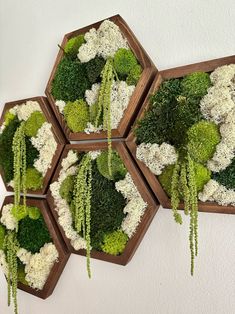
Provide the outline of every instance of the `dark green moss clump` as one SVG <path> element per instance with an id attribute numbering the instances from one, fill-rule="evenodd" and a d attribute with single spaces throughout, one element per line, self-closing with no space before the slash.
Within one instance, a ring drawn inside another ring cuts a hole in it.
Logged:
<path id="1" fill-rule="evenodd" d="M 91 83 L 89 81 L 87 77 L 85 65 L 77 60 L 73 60 L 67 57 L 64 57 L 58 66 L 56 72 L 54 79 L 52 83 L 52 89 L 51 91 L 53 96 L 56 100 L 73 101 L 84 97 L 85 91 L 91 87 Z"/>
<path id="2" fill-rule="evenodd" d="M 213 179 L 215 180 L 226 187 L 228 189 L 235 189 L 235 158 L 234 158 L 231 164 L 225 169 L 217 173 L 214 173 L 213 175 Z"/>
<path id="3" fill-rule="evenodd" d="M 8 126 L 7 125 L 0 136 L 0 165 L 2 168 L 4 172 L 5 182 L 9 182 L 13 179 L 14 175 L 13 170 L 13 162 L 14 158 L 12 150 L 12 143 L 15 132 L 19 126 L 20 124 L 19 120 L 15 117 L 14 119 L 10 120 Z"/>
<path id="4" fill-rule="evenodd" d="M 66 200 L 69 205 L 72 201 L 73 196 L 73 192 L 75 183 L 76 176 L 74 175 L 70 175 L 69 177 L 68 175 L 62 183 L 60 187 L 60 188 L 59 192 L 61 197 Z"/>
<path id="5" fill-rule="evenodd" d="M 34 163 L 35 160 L 38 159 L 39 155 L 39 152 L 38 151 L 32 144 L 29 137 L 26 137 L 26 159 L 27 167 L 33 167 Z"/>
<path id="6" fill-rule="evenodd" d="M 101 57 L 96 56 L 95 58 L 90 60 L 89 62 L 85 63 L 85 65 L 87 76 L 91 84 L 96 83 L 99 78 L 102 70 L 105 64 L 105 60 Z"/>
<path id="7" fill-rule="evenodd" d="M 209 74 L 204 72 L 195 72 L 188 75 L 183 78 L 181 84 L 182 90 L 182 94 L 188 98 L 198 99 L 200 100 L 207 93 L 207 89 L 211 86 L 211 83 Z"/>
<path id="8" fill-rule="evenodd" d="M 51 237 L 49 233 L 46 225 L 42 216 L 35 220 L 30 218 L 27 216 L 19 222 L 19 228 L 17 236 L 18 242 L 19 240 L 20 247 L 24 248 L 34 254 L 35 253 L 39 252 L 40 248 L 44 246 L 44 244 L 52 242 L 51 241 Z"/>

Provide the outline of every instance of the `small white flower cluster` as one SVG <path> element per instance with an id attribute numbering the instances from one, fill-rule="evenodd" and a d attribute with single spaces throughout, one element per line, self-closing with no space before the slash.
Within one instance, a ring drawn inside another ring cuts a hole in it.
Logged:
<path id="1" fill-rule="evenodd" d="M 24 104 L 17 105 L 10 109 L 9 112 L 12 114 L 17 115 L 18 119 L 21 121 L 25 121 L 30 117 L 33 112 L 38 111 L 42 111 L 38 102 L 36 101 L 28 101 Z"/>
<path id="2" fill-rule="evenodd" d="M 77 153 L 71 150 L 68 153 L 67 157 L 63 159 L 62 164 L 62 168 L 60 172 L 58 180 L 50 185 L 50 189 L 53 197 L 56 208 L 55 209 L 57 212 L 59 217 L 58 220 L 59 223 L 63 229 L 67 238 L 70 239 L 71 244 L 75 250 L 86 249 L 86 242 L 76 231 L 73 227 L 73 221 L 71 213 L 69 206 L 66 201 L 61 197 L 59 192 L 61 184 L 67 176 L 76 174 L 77 168 L 76 166 L 72 166 L 78 159 Z"/>
<path id="3" fill-rule="evenodd" d="M 51 129 L 52 127 L 50 123 L 46 122 L 45 122 L 38 131 L 36 137 L 32 137 L 31 140 L 32 144 L 39 152 L 39 157 L 34 162 L 34 167 L 44 176 L 49 168 L 51 167 L 52 160 L 56 151 L 57 147 L 57 143 L 55 140 L 54 135 Z"/>
<path id="4" fill-rule="evenodd" d="M 6 204 L 3 208 L 2 210 L 0 222 L 9 230 L 13 230 L 17 228 L 18 224 L 17 220 L 15 218 L 12 214 L 11 211 L 14 205 L 12 204 Z"/>
<path id="5" fill-rule="evenodd" d="M 201 101 L 200 106 L 203 116 L 208 120 L 210 120 L 220 125 L 221 140 L 217 147 L 212 159 L 207 162 L 207 168 L 214 172 L 218 172 L 227 168 L 230 164 L 235 156 L 235 64 L 219 67 L 211 73 L 210 77 L 214 86 L 208 89 L 208 92 Z"/>
<path id="6" fill-rule="evenodd" d="M 108 20 L 103 21 L 100 26 L 97 30 L 95 28 L 91 28 L 84 36 L 86 43 L 82 44 L 79 49 L 77 57 L 82 63 L 87 62 L 96 57 L 96 55 L 101 56 L 105 59 L 109 57 L 113 57 L 116 51 L 120 48 L 128 48 L 127 40 L 123 37 L 121 32 L 119 28 L 116 24 Z"/>
<path id="7" fill-rule="evenodd" d="M 62 100 L 57 100 L 55 103 L 55 104 L 58 108 L 60 113 L 63 114 L 64 112 L 64 108 L 66 104 L 66 102 Z"/>
<path id="8" fill-rule="evenodd" d="M 232 189 L 228 189 L 224 186 L 220 184 L 216 181 L 212 179 L 205 185 L 204 186 L 203 191 L 199 193 L 198 198 L 203 202 L 209 201 L 218 203 L 220 205 L 226 206 L 230 205 L 235 206 L 235 191 Z"/>
<path id="9" fill-rule="evenodd" d="M 32 254 L 26 250 L 22 248 L 16 253 L 21 262 L 25 264 L 25 271 L 26 275 L 25 278 L 31 288 L 42 290 L 47 280 L 51 270 L 53 266 L 58 259 L 59 255 L 57 249 L 53 243 L 47 243 L 41 248 L 39 253 Z"/>
<path id="10" fill-rule="evenodd" d="M 4 275 L 7 276 L 8 274 L 8 264 L 7 264 L 5 252 L 2 250 L 0 250 L 0 265 L 2 268 Z"/>
<path id="11" fill-rule="evenodd" d="M 116 129 L 120 122 L 129 103 L 131 97 L 134 91 L 135 87 L 134 85 L 129 86 L 125 81 L 113 81 L 111 93 L 111 101 L 110 105 L 111 121 L 111 128 Z M 97 84 L 93 84 L 91 90 L 86 90 L 85 95 L 88 105 L 92 106 L 97 102 L 100 88 L 100 83 L 95 83 Z M 88 134 L 92 132 L 98 132 L 103 129 L 101 125 L 97 128 L 89 122 L 85 131 Z"/>
<path id="12" fill-rule="evenodd" d="M 127 199 L 128 203 L 127 204 L 123 210 L 124 213 L 127 213 L 127 215 L 123 221 L 121 227 L 123 231 L 127 234 L 129 238 L 131 238 L 135 232 L 139 224 L 147 206 L 147 203 L 143 200 L 132 179 L 130 174 L 128 173 L 127 173 L 124 179 L 119 181 L 115 183 L 115 187 L 117 191 L 121 192 L 123 196 Z"/>
<path id="13" fill-rule="evenodd" d="M 160 175 L 165 167 L 168 165 L 174 164 L 177 160 L 178 157 L 175 148 L 171 145 L 164 142 L 160 145 L 147 143 L 147 144 L 143 143 L 139 145 L 138 146 L 136 152 L 136 157 L 141 161 L 149 168 L 152 173 L 156 175 Z"/>

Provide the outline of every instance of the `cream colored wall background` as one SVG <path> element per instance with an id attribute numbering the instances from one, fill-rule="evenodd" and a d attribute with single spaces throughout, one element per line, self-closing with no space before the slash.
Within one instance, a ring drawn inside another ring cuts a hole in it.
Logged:
<path id="1" fill-rule="evenodd" d="M 19 291 L 19 300 L 20 314 L 176 314 L 235 314 L 235 216 L 229 215 L 199 214 L 199 256 L 196 262 L 195 277 L 191 278 L 189 274 L 188 221 L 184 220 L 183 226 L 178 226 L 174 223 L 170 210 L 160 209 L 131 263 L 125 267 L 114 265 L 92 259 L 93 280 L 87 278 L 84 258 L 72 255 L 52 296 L 45 302 Z M 57 53 L 57 43 L 61 42 L 63 34 L 73 30 L 118 13 L 126 20 L 159 69 L 163 69 L 224 56 L 235 54 L 235 0 L 159 0 L 131 1 L 123 0 L 115 1 L 41 0 L 0 0 L 0 101 L 2 110 L 4 102 L 43 94 L 51 70 Z M 6 282 L 0 270 L 0 314 L 13 313 L 7 306 Z M 1 180 L 0 187 L 0 202 L 4 200 L 5 190 Z"/>

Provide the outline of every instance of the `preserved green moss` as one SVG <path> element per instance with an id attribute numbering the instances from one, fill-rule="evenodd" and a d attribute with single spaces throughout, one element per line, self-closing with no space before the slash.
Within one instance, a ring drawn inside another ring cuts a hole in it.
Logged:
<path id="1" fill-rule="evenodd" d="M 11 210 L 11 214 L 14 216 L 17 221 L 19 221 L 26 217 L 28 214 L 28 207 L 27 207 L 23 205 L 19 205 L 17 206 L 13 206 Z"/>
<path id="2" fill-rule="evenodd" d="M 104 67 L 106 61 L 101 57 L 97 56 L 95 58 L 90 60 L 89 62 L 85 63 L 85 65 L 87 76 L 91 84 L 95 83 L 100 77 L 102 71 Z"/>
<path id="3" fill-rule="evenodd" d="M 117 255 L 122 254 L 126 246 L 127 240 L 128 242 L 128 237 L 124 232 L 120 230 L 111 233 L 105 234 L 103 239 L 103 243 L 101 247 L 103 252 L 108 253 L 106 254 Z"/>
<path id="4" fill-rule="evenodd" d="M 28 211 L 28 215 L 30 219 L 36 220 L 40 218 L 41 217 L 41 213 L 39 209 L 40 208 L 38 208 L 34 206 L 29 206 L 27 207 Z"/>
<path id="5" fill-rule="evenodd" d="M 188 98 L 195 98 L 199 101 L 207 92 L 207 90 L 211 85 L 210 77 L 208 73 L 202 72 L 195 72 L 185 76 L 182 80 L 181 84 L 182 90 L 182 95 L 186 96 Z"/>
<path id="6" fill-rule="evenodd" d="M 30 137 L 34 137 L 36 136 L 38 131 L 46 120 L 44 115 L 43 113 L 39 111 L 36 111 L 32 113 L 25 123 L 25 135 L 29 136 Z"/>
<path id="7" fill-rule="evenodd" d="M 26 136 L 25 140 L 26 146 L 26 164 L 28 168 L 33 167 L 34 163 L 35 160 L 38 159 L 39 155 L 39 151 L 32 145 L 30 138 Z"/>
<path id="8" fill-rule="evenodd" d="M 5 182 L 9 182 L 13 179 L 14 175 L 13 170 L 13 162 L 14 158 L 13 155 L 12 146 L 14 135 L 16 131 L 20 124 L 20 123 L 17 117 L 10 121 L 9 122 L 8 126 L 5 127 L 3 131 L 0 135 L 0 165 L 3 170 L 4 174 Z"/>
<path id="9" fill-rule="evenodd" d="M 26 279 L 25 280 L 26 275 L 25 271 L 25 267 L 23 263 L 19 261 L 19 258 L 18 260 L 17 274 L 17 278 L 18 282 L 19 282 L 25 285 L 28 285 L 28 283 Z"/>
<path id="10" fill-rule="evenodd" d="M 87 125 L 87 122 L 89 122 L 89 110 L 88 106 L 84 100 L 80 99 L 73 102 L 69 102 L 65 105 L 64 109 L 64 113 L 65 119 L 69 128 L 74 132 L 83 132 Z"/>
<path id="11" fill-rule="evenodd" d="M 4 122 L 5 126 L 8 126 L 11 121 L 15 119 L 16 116 L 8 111 L 7 111 L 4 116 Z"/>
<path id="12" fill-rule="evenodd" d="M 98 169 L 101 174 L 102 175 L 106 178 L 110 180 L 118 181 L 119 180 L 124 179 L 125 176 L 127 172 L 122 160 L 116 151 L 112 151 L 111 162 L 111 175 L 110 175 L 108 167 L 108 151 L 103 151 L 97 158 L 96 160 Z"/>
<path id="13" fill-rule="evenodd" d="M 192 159 L 197 162 L 204 163 L 208 160 L 212 158 L 214 153 L 216 149 L 216 145 L 220 142 L 220 135 L 218 126 L 215 123 L 206 121 L 200 121 L 192 126 L 188 131 L 188 151 Z"/>
<path id="14" fill-rule="evenodd" d="M 81 63 L 77 60 L 73 60 L 69 58 L 64 57 L 58 66 L 55 75 L 54 79 L 52 83 L 52 87 L 51 91 L 53 96 L 56 100 L 70 101 L 74 101 L 78 99 L 83 98 L 86 90 L 91 88 L 91 84 L 87 77 L 86 71 L 84 63 Z"/>
<path id="15" fill-rule="evenodd" d="M 76 175 L 70 175 L 65 178 L 65 179 L 62 183 L 60 187 L 60 188 L 59 192 L 61 197 L 66 200 L 69 205 L 72 201 L 74 188 Z"/>
<path id="16" fill-rule="evenodd" d="M 38 252 L 39 252 L 40 248 L 44 246 L 44 244 L 52 242 L 51 241 L 51 237 L 49 233 L 46 225 L 42 216 L 40 216 L 40 218 L 36 220 L 32 219 L 27 216 L 19 222 L 19 227 L 17 236 L 18 242 L 19 240 L 20 247 L 24 248 L 34 254 Z"/>
<path id="17" fill-rule="evenodd" d="M 42 188 L 43 183 L 43 179 L 42 175 L 37 169 L 33 168 L 27 168 L 26 173 L 26 189 L 35 191 L 41 188 Z"/>
<path id="18" fill-rule="evenodd" d="M 225 169 L 217 173 L 214 173 L 212 178 L 224 186 L 228 189 L 235 189 L 235 157 L 232 161 L 232 163 Z"/>
<path id="19" fill-rule="evenodd" d="M 94 126 L 96 123 L 96 119 L 99 112 L 99 109 L 98 102 L 95 103 L 90 106 L 89 105 L 90 121 Z M 97 126 L 98 126 L 102 125 L 103 119 L 103 115 L 102 112 L 98 120 Z"/>
<path id="20" fill-rule="evenodd" d="M 3 226 L 0 222 L 0 250 L 3 250 L 4 248 L 4 244 L 6 232 L 6 230 L 4 226 L 4 224 Z"/>
<path id="21" fill-rule="evenodd" d="M 85 43 L 84 35 L 82 34 L 68 40 L 64 48 L 65 53 L 72 58 L 76 58 L 78 53 L 78 51 L 80 47 L 83 43 Z"/>
<path id="22" fill-rule="evenodd" d="M 122 76 L 128 75 L 132 68 L 138 64 L 136 57 L 130 49 L 129 49 L 122 48 L 118 49 L 114 56 L 114 67 L 117 73 L 121 75 Z"/>
<path id="23" fill-rule="evenodd" d="M 126 81 L 128 85 L 136 85 L 138 82 L 141 76 L 142 72 L 142 67 L 138 64 L 136 64 L 130 71 L 127 77 Z"/>

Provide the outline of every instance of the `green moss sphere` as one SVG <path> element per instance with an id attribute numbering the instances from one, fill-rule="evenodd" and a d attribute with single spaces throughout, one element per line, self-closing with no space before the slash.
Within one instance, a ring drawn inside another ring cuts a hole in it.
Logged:
<path id="1" fill-rule="evenodd" d="M 43 179 L 42 175 L 37 169 L 33 168 L 28 168 L 26 171 L 26 187 L 28 190 L 32 190 L 34 191 L 38 189 L 42 188 L 43 183 Z"/>
<path id="2" fill-rule="evenodd" d="M 27 120 L 25 124 L 25 134 L 30 137 L 34 137 L 36 136 L 38 131 L 46 120 L 42 112 L 38 111 L 34 111 Z"/>
<path id="3" fill-rule="evenodd" d="M 55 75 L 54 79 L 52 83 L 52 87 L 51 91 L 53 96 L 56 100 L 70 101 L 74 101 L 77 99 L 83 98 L 86 90 L 90 89 L 91 85 L 87 77 L 86 72 L 85 65 L 77 60 L 73 60 L 70 58 L 64 57 L 58 66 Z"/>
<path id="4" fill-rule="evenodd" d="M 4 116 L 4 120 L 5 126 L 8 126 L 11 121 L 15 118 L 15 115 L 13 114 L 8 111 L 7 111 Z"/>
<path id="5" fill-rule="evenodd" d="M 65 105 L 64 110 L 64 114 L 67 124 L 71 131 L 76 132 L 83 132 L 87 125 L 87 122 L 89 122 L 89 110 L 88 106 L 84 100 L 80 99 L 73 102 L 69 102 Z"/>
<path id="6" fill-rule="evenodd" d="M 114 67 L 118 74 L 119 74 L 122 76 L 128 75 L 132 68 L 137 65 L 137 60 L 135 56 L 131 50 L 129 49 L 122 48 L 118 49 L 114 56 Z"/>
<path id="7" fill-rule="evenodd" d="M 110 180 L 114 180 L 116 181 L 120 180 L 124 178 L 127 172 L 127 171 L 120 157 L 116 151 L 112 151 L 112 162 L 111 160 L 112 175 L 110 176 L 108 168 L 108 151 L 103 151 L 97 158 L 96 160 L 98 169 L 101 174 L 102 175 L 106 178 Z"/>
<path id="8" fill-rule="evenodd" d="M 6 231 L 4 226 L 0 223 L 0 250 L 3 250 L 4 246 L 5 235 Z"/>
<path id="9" fill-rule="evenodd" d="M 82 44 L 85 43 L 84 35 L 82 34 L 80 35 L 79 35 L 70 39 L 69 39 L 64 48 L 65 53 L 69 55 L 70 57 L 75 58 L 76 58 L 79 49 Z"/>
<path id="10" fill-rule="evenodd" d="M 28 214 L 28 207 L 26 206 L 20 205 L 18 206 L 13 206 L 11 210 L 11 214 L 14 216 L 17 221 L 19 221 L 26 217 Z"/>
<path id="11" fill-rule="evenodd" d="M 103 68 L 104 68 L 105 62 L 105 60 L 101 57 L 96 56 L 95 58 L 90 60 L 89 62 L 85 63 L 85 67 L 88 79 L 89 79 L 90 83 L 95 83 L 98 79 L 99 78 Z"/>
<path id="12" fill-rule="evenodd" d="M 128 85 L 136 85 L 140 78 L 142 73 L 142 67 L 138 64 L 136 64 L 130 71 L 127 77 L 126 81 Z"/>
<path id="13" fill-rule="evenodd" d="M 28 206 L 28 214 L 29 218 L 34 219 L 32 220 L 36 220 L 40 218 L 41 217 L 41 213 L 39 209 L 40 208 L 38 208 L 34 206 Z"/>
<path id="14" fill-rule="evenodd" d="M 122 254 L 126 246 L 126 244 L 128 240 L 128 236 L 122 231 L 115 231 L 111 233 L 109 233 L 104 235 L 103 243 L 101 247 L 103 252 L 113 255 L 117 255 Z"/>
<path id="15" fill-rule="evenodd" d="M 216 149 L 216 145 L 220 142 L 220 135 L 218 126 L 215 123 L 206 121 L 200 121 L 192 126 L 188 131 L 188 152 L 189 152 L 192 159 L 197 162 L 204 163 L 212 157 Z"/>
<path id="16" fill-rule="evenodd" d="M 202 72 L 195 72 L 193 73 L 188 75 L 184 77 L 181 83 L 182 90 L 182 94 L 187 97 L 191 97 L 202 98 L 207 92 L 207 90 L 211 85 L 210 77 L 208 73 Z"/>
<path id="17" fill-rule="evenodd" d="M 76 176 L 72 175 L 68 176 L 67 176 L 62 183 L 59 190 L 60 196 L 67 201 L 68 204 L 70 204 L 72 200 L 73 196 L 73 193 L 75 181 Z"/>

